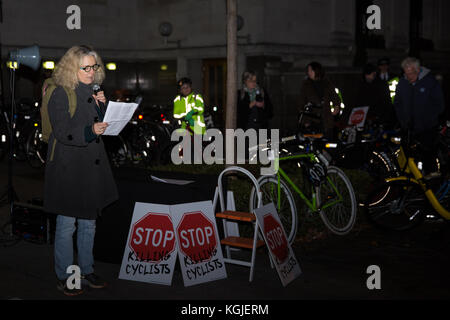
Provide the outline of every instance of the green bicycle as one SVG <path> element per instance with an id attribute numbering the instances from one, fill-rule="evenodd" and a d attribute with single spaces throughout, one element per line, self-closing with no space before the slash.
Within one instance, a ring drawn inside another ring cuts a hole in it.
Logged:
<path id="1" fill-rule="evenodd" d="M 282 139 L 281 143 L 296 140 L 301 144 L 296 144 L 302 151 L 298 153 L 278 157 L 279 163 L 287 161 L 297 161 L 304 175 L 311 184 L 311 197 L 306 196 L 299 186 L 297 186 L 282 168 L 280 163 L 276 176 L 261 176 L 258 181 L 262 196 L 263 205 L 273 202 L 276 207 L 290 244 L 295 240 L 298 224 L 298 218 L 295 200 L 290 187 L 299 195 L 312 213 L 318 213 L 326 227 L 332 232 L 338 235 L 344 235 L 350 232 L 356 220 L 357 202 L 353 187 L 349 179 L 341 169 L 330 165 L 330 161 L 321 151 L 326 148 L 337 146 L 321 139 L 322 135 L 298 135 Z M 253 187 L 250 196 L 250 212 L 257 208 L 258 202 L 257 195 Z"/>

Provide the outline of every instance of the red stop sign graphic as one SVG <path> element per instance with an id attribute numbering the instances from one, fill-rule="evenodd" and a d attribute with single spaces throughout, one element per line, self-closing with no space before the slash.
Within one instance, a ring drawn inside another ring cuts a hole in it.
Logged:
<path id="1" fill-rule="evenodd" d="M 202 212 L 192 212 L 184 214 L 184 215 L 178 226 L 177 231 L 179 242 L 179 247 L 183 254 L 187 256 L 195 263 L 199 263 L 205 261 L 209 261 L 216 251 L 217 246 L 216 235 L 214 225 Z"/>
<path id="2" fill-rule="evenodd" d="M 360 123 L 364 120 L 365 112 L 361 110 L 357 111 L 355 111 L 351 116 L 350 122 L 354 125 L 356 125 Z"/>
<path id="3" fill-rule="evenodd" d="M 156 213 L 148 213 L 134 224 L 132 230 L 132 235 L 129 242 L 129 247 L 132 249 L 136 256 L 137 260 L 148 262 L 159 262 L 166 258 L 170 253 L 174 251 L 176 241 L 174 232 L 173 224 L 170 217 L 166 214 Z"/>
<path id="4" fill-rule="evenodd" d="M 267 243 L 271 251 L 275 256 L 279 264 L 283 263 L 288 257 L 288 243 L 285 234 L 281 225 L 271 214 L 264 215 L 264 233 L 267 240 Z"/>

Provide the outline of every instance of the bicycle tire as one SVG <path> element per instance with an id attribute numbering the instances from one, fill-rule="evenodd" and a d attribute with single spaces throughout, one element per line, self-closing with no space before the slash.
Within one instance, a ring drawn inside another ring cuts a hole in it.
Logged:
<path id="1" fill-rule="evenodd" d="M 129 154 L 129 148 L 127 143 L 121 135 L 115 136 L 106 136 L 102 137 L 107 155 L 111 165 L 114 167 L 119 167 L 123 165 L 127 162 Z"/>
<path id="2" fill-rule="evenodd" d="M 386 182 L 379 186 L 368 196 L 365 208 L 365 214 L 369 222 L 375 226 L 386 231 L 395 231 L 397 232 L 410 230 L 421 224 L 424 219 L 427 208 L 427 202 L 423 191 L 419 185 L 410 181 L 402 180 L 397 180 Z M 382 199 L 378 198 L 380 192 L 386 195 Z M 369 205 L 372 201 L 375 204 Z M 374 199 L 378 199 L 376 202 Z"/>
<path id="3" fill-rule="evenodd" d="M 320 217 L 328 229 L 335 234 L 340 235 L 348 234 L 352 229 L 356 221 L 357 207 L 357 203 L 355 193 L 352 185 L 349 179 L 342 170 L 331 165 L 327 170 L 327 179 L 317 187 L 316 190 L 318 202 L 318 206 L 320 209 Z M 339 201 L 334 204 L 327 207 L 327 203 L 331 204 L 336 201 L 339 194 L 343 197 L 342 201 Z"/>
<path id="4" fill-rule="evenodd" d="M 372 151 L 369 156 L 367 163 L 367 170 L 369 174 L 372 178 L 383 178 L 394 175 L 397 170 L 395 165 L 388 155 L 384 152 Z"/>
<path id="5" fill-rule="evenodd" d="M 367 166 L 366 170 L 374 181 L 373 185 L 378 185 L 383 182 L 385 178 L 393 176 L 398 175 L 398 171 L 392 161 L 384 152 L 379 152 L 373 151 L 370 155 L 367 162 Z M 367 203 L 370 205 L 374 204 L 385 196 L 387 194 L 380 193 L 378 199 L 372 199 L 373 202 Z M 365 206 L 364 201 L 358 204 L 361 206 Z"/>
<path id="6" fill-rule="evenodd" d="M 262 206 L 273 202 L 277 210 L 278 214 L 290 244 L 292 244 L 295 239 L 297 231 L 298 222 L 297 209 L 295 204 L 295 200 L 291 192 L 286 183 L 282 180 L 280 180 L 280 187 L 281 196 L 280 207 L 278 204 L 277 188 L 278 180 L 275 176 L 264 176 L 257 180 L 262 194 Z M 250 212 L 257 208 L 258 200 L 254 187 L 253 186 L 250 196 Z"/>

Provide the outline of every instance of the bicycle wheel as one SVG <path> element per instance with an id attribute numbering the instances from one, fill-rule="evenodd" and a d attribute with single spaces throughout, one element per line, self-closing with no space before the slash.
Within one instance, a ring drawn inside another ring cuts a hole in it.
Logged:
<path id="1" fill-rule="evenodd" d="M 278 197 L 278 190 L 277 186 L 278 182 L 278 178 L 271 176 L 267 176 L 259 179 L 259 184 L 262 196 L 262 206 L 272 202 L 275 206 L 287 236 L 290 244 L 292 244 L 295 239 L 297 231 L 297 211 L 294 198 L 286 183 L 280 180 L 280 197 Z M 250 212 L 257 208 L 258 204 L 258 197 L 253 186 L 250 196 Z"/>
<path id="2" fill-rule="evenodd" d="M 384 152 L 379 152 L 373 151 L 370 155 L 366 165 L 366 170 L 369 174 L 372 179 L 374 185 L 378 185 L 383 182 L 385 178 L 399 174 L 391 160 Z M 369 202 L 368 205 L 374 204 L 384 197 L 387 194 L 380 191 L 377 198 L 372 198 L 372 202 Z M 366 203 L 359 203 L 360 206 L 364 206 Z M 369 188 L 369 192 L 373 191 Z M 387 188 L 385 191 L 388 192 Z"/>
<path id="3" fill-rule="evenodd" d="M 124 164 L 125 164 L 128 158 L 129 153 L 127 144 L 120 134 L 117 136 L 103 136 L 102 138 L 104 142 L 105 148 L 110 162 L 113 167 L 119 167 Z"/>
<path id="4" fill-rule="evenodd" d="M 396 171 L 395 165 L 389 157 L 385 152 L 372 151 L 369 156 L 366 167 L 366 170 L 373 179 L 383 179 L 386 177 L 394 175 Z"/>
<path id="5" fill-rule="evenodd" d="M 330 231 L 338 235 L 344 235 L 350 232 L 356 220 L 357 205 L 356 198 L 351 182 L 342 170 L 334 166 L 330 166 L 327 171 L 327 175 L 326 179 L 316 190 L 318 201 L 318 206 L 320 209 L 320 217 Z"/>
<path id="6" fill-rule="evenodd" d="M 365 209 L 365 213 L 368 220 L 377 227 L 390 231 L 404 231 L 409 230 L 420 224 L 424 219 L 427 206 L 426 198 L 420 186 L 410 181 L 391 181 L 381 185 L 370 194 L 367 199 Z M 380 194 L 384 194 L 384 196 L 380 198 Z"/>

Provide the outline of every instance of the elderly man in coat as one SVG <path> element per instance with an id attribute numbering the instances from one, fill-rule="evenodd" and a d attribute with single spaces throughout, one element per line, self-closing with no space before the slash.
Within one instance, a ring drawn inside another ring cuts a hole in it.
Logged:
<path id="1" fill-rule="evenodd" d="M 437 134 L 437 130 L 439 123 L 439 117 L 445 110 L 443 94 L 440 84 L 427 68 L 421 66 L 419 60 L 415 58 L 409 57 L 402 62 L 402 67 L 404 71 L 404 77 L 400 80 L 396 90 L 396 94 L 394 102 L 394 107 L 402 129 L 409 130 L 415 140 L 421 144 L 424 170 L 427 174 L 432 174 L 436 171 L 435 160 L 437 152 L 436 148 Z"/>

